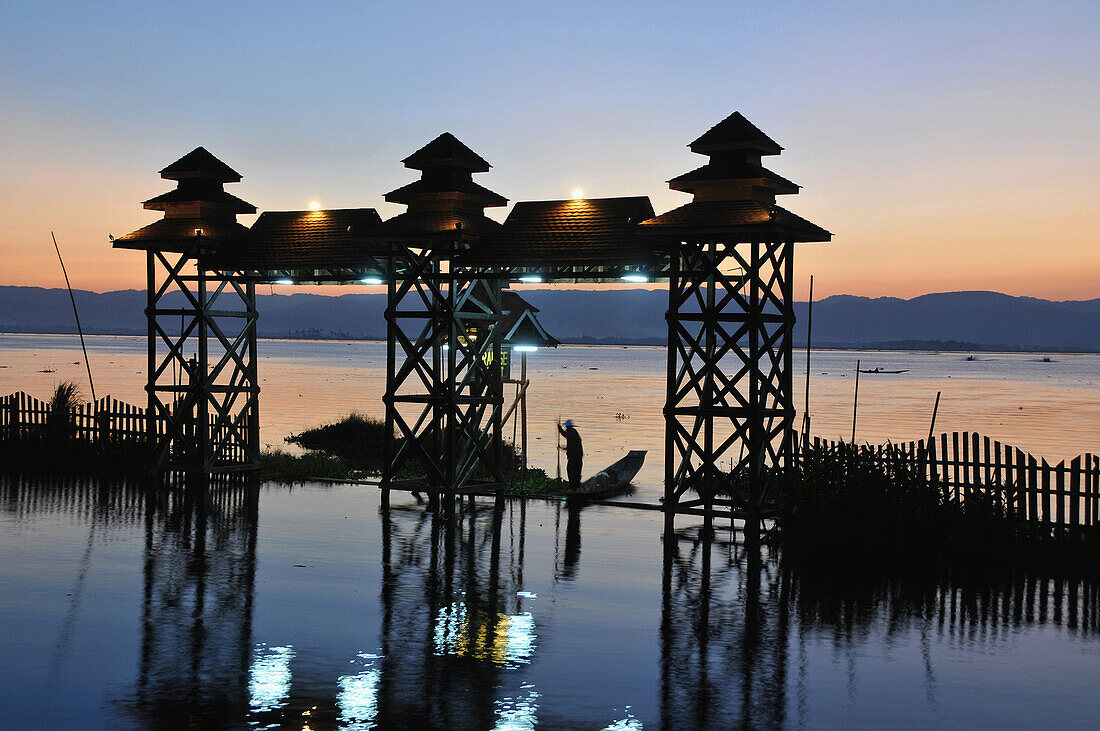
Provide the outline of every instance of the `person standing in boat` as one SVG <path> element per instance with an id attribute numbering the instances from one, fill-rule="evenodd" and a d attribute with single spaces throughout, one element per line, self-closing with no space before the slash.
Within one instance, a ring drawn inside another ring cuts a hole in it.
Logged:
<path id="1" fill-rule="evenodd" d="M 566 443 L 565 449 L 567 460 L 567 474 L 571 490 L 576 491 L 580 486 L 583 454 L 582 441 L 571 419 L 567 419 L 564 423 L 558 425 L 559 432 L 565 437 Z"/>

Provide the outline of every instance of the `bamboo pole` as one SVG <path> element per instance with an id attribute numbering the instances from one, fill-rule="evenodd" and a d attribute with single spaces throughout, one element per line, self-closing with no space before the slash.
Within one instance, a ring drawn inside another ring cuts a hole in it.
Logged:
<path id="1" fill-rule="evenodd" d="M 936 397 L 928 434 L 928 442 L 930 443 L 933 438 L 934 428 L 942 391 L 938 391 Z"/>
<path id="2" fill-rule="evenodd" d="M 557 441 L 557 447 L 556 451 L 557 455 L 557 460 L 556 479 L 560 481 L 561 477 L 561 415 L 559 414 L 557 421 L 556 431 Z"/>
<path id="3" fill-rule="evenodd" d="M 51 238 L 58 256 L 70 298 L 74 314 L 89 379 L 89 383 L 93 404 L 96 400 L 93 380 L 81 325 L 75 300 L 65 266 L 53 231 L 51 231 Z"/>

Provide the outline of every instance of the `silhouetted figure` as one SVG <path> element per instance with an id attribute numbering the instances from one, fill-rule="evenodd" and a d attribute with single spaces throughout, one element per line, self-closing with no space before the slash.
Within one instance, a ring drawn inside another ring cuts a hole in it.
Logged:
<path id="1" fill-rule="evenodd" d="M 581 439 L 570 418 L 558 426 L 559 432 L 566 438 L 567 474 L 571 490 L 575 491 L 580 487 L 583 452 Z"/>

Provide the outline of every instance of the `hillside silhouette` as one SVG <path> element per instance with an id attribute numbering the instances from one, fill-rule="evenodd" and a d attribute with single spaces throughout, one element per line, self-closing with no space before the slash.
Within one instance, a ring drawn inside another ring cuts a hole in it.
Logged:
<path id="1" fill-rule="evenodd" d="M 914 349 L 990 349 L 1100 352 L 1100 299 L 1061 302 L 982 291 L 929 294 L 909 299 L 836 295 L 814 303 L 813 340 L 814 346 Z M 525 290 L 521 296 L 540 310 L 539 316 L 548 331 L 566 343 L 664 344 L 666 336 L 664 314 L 667 307 L 667 292 L 659 290 L 543 290 Z M 301 337 L 351 339 L 382 339 L 385 335 L 385 294 L 349 294 L 334 297 L 300 293 L 259 295 L 259 334 L 269 338 Z M 0 289 L 0 332 L 69 333 L 76 332 L 66 290 L 2 285 Z M 145 334 L 145 293 L 137 289 L 100 293 L 77 290 L 75 296 L 87 334 Z M 806 302 L 796 303 L 795 344 L 805 344 Z"/>

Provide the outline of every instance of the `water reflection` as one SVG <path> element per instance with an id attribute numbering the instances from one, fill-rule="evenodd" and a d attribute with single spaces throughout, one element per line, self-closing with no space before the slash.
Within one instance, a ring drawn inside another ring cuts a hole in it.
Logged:
<path id="1" fill-rule="evenodd" d="M 465 503 L 450 521 L 416 507 L 382 511 L 382 644 L 377 722 L 382 727 L 423 728 L 525 728 L 535 721 L 539 694 L 532 686 L 516 697 L 499 698 L 500 674 L 528 662 L 537 648 L 537 625 L 524 604 L 533 600 L 521 588 L 526 520 L 503 505 Z M 519 545 L 502 558 L 502 526 L 506 513 L 517 520 L 508 522 L 519 531 Z M 431 693 L 409 692 L 430 687 Z"/>
<path id="2" fill-rule="evenodd" d="M 84 601 L 84 585 L 94 563 L 103 574 L 102 559 L 96 564 L 93 551 L 141 535 L 141 573 L 133 578 L 141 584 L 140 645 L 136 683 L 112 705 L 143 725 L 221 725 L 227 719 L 244 717 L 248 712 L 250 691 L 248 687 L 256 543 L 257 495 L 256 488 L 220 488 L 201 493 L 164 489 L 129 481 L 0 476 L 0 505 L 17 526 L 47 517 L 69 517 L 75 525 L 70 534 L 88 530 L 57 642 L 47 669 L 48 678 L 62 679 Z M 123 638 L 107 635 L 96 640 L 111 654 Z M 42 582 L 57 581 L 54 576 L 44 575 Z M 108 667 L 114 658 L 101 658 Z"/>
<path id="3" fill-rule="evenodd" d="M 778 552 L 766 546 L 754 554 L 722 533 L 712 534 L 698 528 L 681 530 L 665 546 L 661 630 L 661 715 L 663 728 L 770 727 L 813 724 L 815 718 L 808 699 L 811 686 L 823 684 L 813 673 L 811 655 L 825 651 L 844 670 L 845 701 L 830 700 L 830 705 L 853 704 L 868 681 L 859 670 L 881 648 L 917 646 L 923 703 L 895 709 L 894 714 L 936 709 L 941 691 L 935 648 L 949 648 L 973 657 L 1007 651 L 1023 629 L 1055 626 L 1086 639 L 1100 639 L 1100 586 L 1079 578 L 1018 571 L 1006 573 L 934 571 L 920 576 L 872 577 L 837 568 L 795 566 L 783 562 Z M 883 718 L 900 717 L 884 710 Z"/>
<path id="4" fill-rule="evenodd" d="M 256 564 L 257 494 L 255 487 L 214 489 L 198 495 L 188 491 L 146 491 L 144 505 L 145 533 L 140 667 L 133 708 L 143 718 L 158 725 L 198 724 L 207 725 L 245 716 L 251 707 L 275 705 L 287 682 L 290 648 L 263 648 L 252 662 L 252 613 Z"/>
<path id="5" fill-rule="evenodd" d="M 665 539 L 661 633 L 661 715 L 664 728 L 729 728 L 733 727 L 772 728 L 784 726 L 786 719 L 786 680 L 790 617 L 782 577 L 772 556 L 751 553 L 721 532 L 716 535 L 697 529 L 684 529 Z"/>
<path id="6" fill-rule="evenodd" d="M 29 627 L 45 626 L 37 667 L 81 692 L 54 694 L 56 704 L 86 704 L 88 698 L 115 698 L 106 711 L 89 710 L 88 725 L 329 728 L 711 728 L 838 725 L 904 718 L 916 725 L 959 725 L 960 676 L 976 694 L 1004 681 L 999 697 L 1026 696 L 1029 705 L 1059 703 L 1059 721 L 1083 721 L 1096 706 L 1058 685 L 1088 677 L 1100 633 L 1100 590 L 1094 582 L 1022 572 L 994 575 L 936 571 L 927 575 L 873 579 L 788 565 L 767 546 L 754 556 L 725 533 L 685 528 L 658 544 L 650 522 L 630 527 L 633 514 L 602 508 L 580 510 L 534 501 L 463 503 L 450 522 L 412 503 L 369 514 L 362 548 L 323 544 L 334 569 L 311 601 L 338 606 L 322 620 L 299 613 L 305 570 L 272 566 L 299 560 L 303 544 L 284 543 L 310 506 L 327 505 L 331 495 L 320 490 L 268 493 L 285 511 L 279 523 L 270 514 L 259 534 L 256 491 L 214 492 L 201 499 L 125 483 L 0 478 L 0 507 L 15 524 L 66 524 L 55 535 L 68 539 L 62 567 L 35 597 L 55 597 L 48 621 L 36 626 L 15 614 L 14 640 Z M 130 632 L 139 638 L 119 680 L 108 684 L 77 675 L 96 612 L 132 610 L 118 634 L 102 638 L 96 659 L 125 647 Z M 335 510 L 317 508 L 322 523 L 342 522 L 350 506 L 373 508 L 374 502 L 358 495 Z M 355 591 L 370 595 L 357 614 L 339 609 L 339 595 Z M 988 720 L 1030 725 L 1005 702 Z M 897 706 L 885 716 L 875 691 L 886 683 Z M 129 585 L 134 594 L 124 600 L 104 599 L 104 587 Z M 49 716 L 15 715 L 14 726 L 33 726 Z M 19 673 L 19 654 L 0 679 L 9 685 Z M 263 566 L 263 612 L 257 612 L 257 571 Z M 357 634 L 341 634 L 336 624 L 366 627 Z M 104 584 L 102 574 L 118 569 L 118 584 Z M 1069 663 L 1042 676 L 1036 665 Z M 579 663 L 600 671 L 573 676 Z M 620 635 L 601 631 L 618 623 L 627 629 Z M 592 621 L 602 605 L 611 622 Z M 1 575 L 18 576 L 11 559 Z M 586 554 L 581 571 L 582 521 Z"/>

